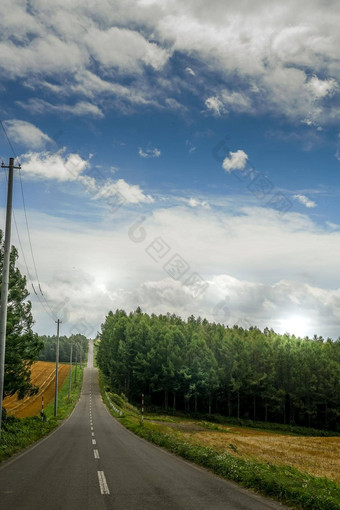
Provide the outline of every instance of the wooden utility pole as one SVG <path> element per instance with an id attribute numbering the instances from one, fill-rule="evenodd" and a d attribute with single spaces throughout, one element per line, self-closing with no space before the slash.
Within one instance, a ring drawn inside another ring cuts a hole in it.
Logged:
<path id="1" fill-rule="evenodd" d="M 61 321 L 59 319 L 56 321 L 57 325 L 57 332 L 56 353 L 56 359 L 55 380 L 55 390 L 54 409 L 54 414 L 55 418 L 57 416 L 58 400 L 58 374 L 59 354 L 59 329 Z"/>
<path id="2" fill-rule="evenodd" d="M 1 168 L 9 168 L 8 179 L 7 208 L 6 211 L 6 222 L 4 246 L 3 265 L 1 291 L 0 314 L 0 434 L 1 436 L 2 416 L 2 407 L 4 388 L 5 356 L 7 316 L 8 294 L 9 279 L 10 259 L 10 250 L 11 246 L 10 242 L 11 234 L 12 207 L 13 187 L 14 169 L 21 169 L 20 165 L 17 167 L 14 166 L 14 158 L 10 158 L 8 167 L 2 163 Z"/>
<path id="3" fill-rule="evenodd" d="M 77 344 L 75 345 L 76 349 L 75 366 L 74 382 L 76 383 L 77 381 L 77 368 L 78 352 L 78 346 Z"/>
<path id="4" fill-rule="evenodd" d="M 70 350 L 70 361 L 69 378 L 68 396 L 69 401 L 70 400 L 71 390 L 71 384 L 72 366 L 72 358 L 73 344 L 71 341 Z"/>

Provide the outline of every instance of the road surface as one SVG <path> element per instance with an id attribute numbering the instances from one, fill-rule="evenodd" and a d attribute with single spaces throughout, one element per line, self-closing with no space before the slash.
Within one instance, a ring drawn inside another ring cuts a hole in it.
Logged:
<path id="1" fill-rule="evenodd" d="M 109 413 L 100 395 L 96 370 L 92 365 L 94 344 L 90 345 L 88 366 L 85 370 L 83 388 L 80 400 L 70 418 L 53 433 L 22 454 L 0 465 L 0 507 L 5 510 L 140 510 L 202 510 L 252 510 L 283 509 L 287 507 L 256 495 L 176 457 L 135 436 L 120 425 Z"/>

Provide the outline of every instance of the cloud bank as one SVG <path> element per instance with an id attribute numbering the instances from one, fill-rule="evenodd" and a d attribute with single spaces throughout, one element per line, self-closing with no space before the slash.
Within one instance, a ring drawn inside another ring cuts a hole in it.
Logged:
<path id="1" fill-rule="evenodd" d="M 181 94 L 189 89 L 202 108 L 214 115 L 225 115 L 232 111 L 248 113 L 276 113 L 292 120 L 314 125 L 338 122 L 339 110 L 338 104 L 340 75 L 339 54 L 339 10 L 336 0 L 328 2 L 326 6 L 322 0 L 301 1 L 298 6 L 293 0 L 269 5 L 262 0 L 255 3 L 230 1 L 226 10 L 223 0 L 214 0 L 207 5 L 191 0 L 184 4 L 178 0 L 160 3 L 129 0 L 122 2 L 111 0 L 94 5 L 76 1 L 67 4 L 62 0 L 34 0 L 28 5 L 20 0 L 3 0 L 0 7 L 0 66 L 3 84 L 13 80 L 25 80 L 32 91 L 30 100 L 21 105 L 32 110 L 67 112 L 74 115 L 104 116 L 105 108 L 118 108 L 125 113 L 144 104 L 159 108 L 176 109 L 181 108 Z M 175 55 L 180 55 L 185 63 L 182 69 L 176 63 Z M 40 99 L 42 90 L 49 93 L 49 101 Z M 177 80 L 169 80 L 174 74 Z"/>

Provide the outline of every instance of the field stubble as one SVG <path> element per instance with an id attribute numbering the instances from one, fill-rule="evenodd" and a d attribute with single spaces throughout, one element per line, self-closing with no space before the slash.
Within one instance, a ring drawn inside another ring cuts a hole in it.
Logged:
<path id="1" fill-rule="evenodd" d="M 175 423 L 167 423 L 163 422 L 161 426 L 166 428 L 168 433 L 174 432 L 192 443 L 210 447 L 217 450 L 239 458 L 253 459 L 275 465 L 291 466 L 302 472 L 319 477 L 325 477 L 340 484 L 340 437 L 319 437 L 291 436 L 245 428 L 219 425 L 218 430 L 204 430 L 204 424 L 195 422 Z"/>
<path id="2" fill-rule="evenodd" d="M 19 401 L 16 394 L 4 399 L 3 404 L 9 416 L 13 416 L 17 418 L 23 418 L 37 415 L 41 412 L 42 394 L 44 397 L 44 404 L 45 408 L 54 398 L 55 384 L 55 363 L 51 362 L 38 361 L 32 365 L 31 374 L 31 380 L 33 384 L 39 387 L 39 391 L 35 396 L 27 397 Z M 58 390 L 63 385 L 69 373 L 69 365 L 65 364 L 59 364 L 58 371 Z"/>

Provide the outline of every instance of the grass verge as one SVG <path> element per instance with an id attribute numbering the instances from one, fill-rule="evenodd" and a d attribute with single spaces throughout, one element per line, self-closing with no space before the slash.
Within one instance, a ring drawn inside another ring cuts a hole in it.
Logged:
<path id="1" fill-rule="evenodd" d="M 234 481 L 247 488 L 252 489 L 261 494 L 277 500 L 297 510 L 340 510 L 340 494 L 338 485 L 326 478 L 321 478 L 308 475 L 288 466 L 279 466 L 268 463 L 236 457 L 209 447 L 190 443 L 181 437 L 181 433 L 177 431 L 168 431 L 165 426 L 155 423 L 150 423 L 146 420 L 142 421 L 138 410 L 129 404 L 120 396 L 108 391 L 103 377 L 100 373 L 100 385 L 103 397 L 111 413 L 128 429 L 143 438 L 171 452 L 208 469 L 222 477 Z M 120 418 L 109 405 L 105 390 L 117 408 L 123 412 Z M 172 416 L 169 421 L 174 421 Z"/>
<path id="2" fill-rule="evenodd" d="M 332 430 L 325 430 L 311 428 L 290 424 L 284 424 L 246 419 L 239 419 L 235 417 L 229 417 L 218 414 L 191 413 L 178 411 L 172 412 L 170 408 L 167 416 L 175 420 L 179 419 L 198 420 L 211 423 L 211 428 L 221 425 L 229 425 L 239 427 L 245 427 L 257 430 L 266 431 L 273 433 L 292 435 L 298 436 L 331 437 L 336 437 L 340 436 L 340 432 Z M 148 413 L 152 414 L 158 420 L 157 416 L 164 416 L 164 409 L 153 406 L 152 408 L 148 408 Z"/>
<path id="3" fill-rule="evenodd" d="M 65 419 L 69 416 L 78 400 L 81 391 L 84 367 L 80 368 L 78 365 L 77 374 L 77 382 L 74 381 L 74 367 L 71 376 L 72 385 L 71 388 L 71 396 L 68 400 L 69 376 L 58 393 L 58 410 L 56 418 L 53 416 L 54 412 L 54 402 L 51 402 L 45 409 L 45 419 L 43 422 L 40 417 L 29 417 L 21 419 L 12 417 L 8 417 L 3 423 L 0 441 L 0 461 L 7 459 L 14 454 L 19 452 L 49 433 L 59 425 L 61 421 Z"/>

